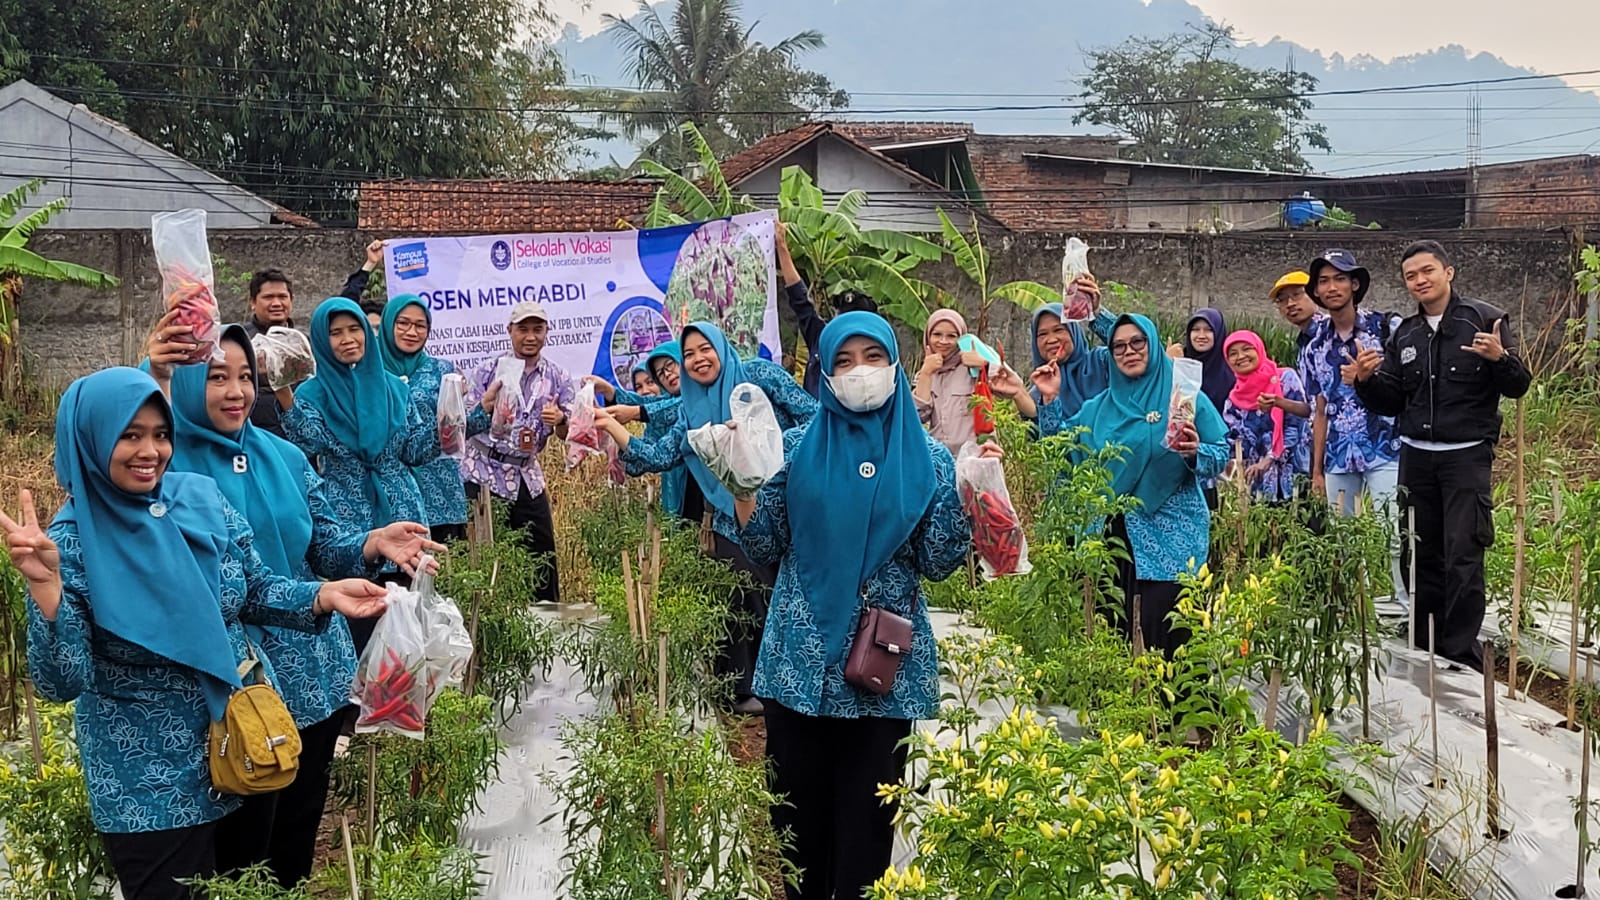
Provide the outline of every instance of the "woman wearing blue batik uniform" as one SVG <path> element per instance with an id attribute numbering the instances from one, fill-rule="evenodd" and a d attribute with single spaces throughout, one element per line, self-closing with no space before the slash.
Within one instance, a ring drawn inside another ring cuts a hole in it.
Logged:
<path id="1" fill-rule="evenodd" d="M 773 826 L 792 837 L 785 853 L 802 878 L 789 897 L 857 898 L 880 876 L 892 857 L 894 809 L 877 798 L 878 785 L 900 781 L 913 720 L 936 716 L 940 691 L 935 637 L 921 588 L 922 579 L 943 580 L 963 565 L 972 532 L 956 491 L 954 461 L 948 449 L 922 429 L 910 384 L 900 369 L 892 326 L 874 313 L 850 312 L 836 317 L 824 328 L 817 347 L 823 371 L 822 410 L 809 425 L 785 434 L 786 466 L 756 496 L 737 499 L 741 542 L 753 563 L 780 566 L 753 687 L 764 700 L 773 789 L 780 801 L 771 810 Z M 844 670 L 860 617 L 866 607 L 876 607 L 912 621 L 912 640 L 886 693 L 872 693 L 845 681 Z"/>
<path id="2" fill-rule="evenodd" d="M 310 582 L 318 578 L 371 577 L 384 557 L 406 568 L 414 567 L 422 550 L 442 548 L 425 542 L 427 528 L 417 523 L 397 523 L 372 533 L 348 528 L 331 516 L 321 480 L 303 453 L 286 441 L 253 425 L 248 417 L 258 388 L 255 353 L 243 327 L 229 325 L 220 338 L 221 357 L 198 365 L 180 365 L 192 346 L 171 339 L 171 315 L 162 320 L 151 340 L 148 368 L 170 398 L 174 421 L 171 471 L 209 476 L 253 530 L 255 550 L 270 571 L 281 577 Z M 318 824 L 325 806 L 331 760 L 354 677 L 356 657 L 348 626 L 342 616 L 335 616 L 327 629 L 315 634 L 284 628 L 247 629 L 277 674 L 275 685 L 300 730 L 302 748 L 296 780 L 280 792 L 253 796 L 219 825 L 219 847 L 251 850 L 245 858 L 218 858 L 221 872 L 266 863 L 282 886 L 292 887 L 311 873 Z"/>
<path id="3" fill-rule="evenodd" d="M 245 624 L 319 632 L 329 627 L 332 612 L 367 617 L 383 611 L 382 589 L 362 579 L 322 584 L 291 581 L 274 574 L 258 555 L 252 530 L 210 477 L 166 471 L 172 452 L 172 413 L 156 382 L 140 371 L 119 366 L 74 381 L 62 397 L 57 419 L 55 465 L 58 480 L 69 499 L 46 534 L 38 526 L 29 492 L 23 491 L 24 522 L 0 515 L 14 564 L 27 581 L 29 670 L 42 695 L 55 702 L 76 701 L 75 729 L 93 819 L 127 900 L 181 900 L 190 894 L 177 880 L 215 873 L 219 855 L 238 857 L 240 848 L 219 847 L 217 823 L 241 802 L 212 790 L 207 753 L 209 724 L 221 717 L 230 694 L 240 686 L 239 663 L 247 658 Z M 267 659 L 263 667 L 269 679 L 277 676 Z"/>
<path id="4" fill-rule="evenodd" d="M 733 389 L 743 382 L 759 387 L 770 402 L 780 427 L 786 430 L 810 423 L 818 404 L 782 367 L 764 360 L 741 360 L 720 329 L 707 321 L 686 325 L 681 336 L 682 367 L 689 379 L 681 382 L 681 408 L 671 431 L 653 442 L 635 438 L 604 409 L 597 411 L 596 423 L 609 431 L 618 444 L 628 475 L 635 477 L 650 472 L 664 472 L 684 463 L 713 513 L 713 556 L 753 578 L 755 587 L 736 590 L 731 602 L 735 620 L 717 661 L 718 674 L 734 678 L 735 710 L 743 714 L 760 714 L 761 706 L 751 690 L 762 625 L 767 615 L 767 599 L 777 573 L 769 566 L 754 566 L 740 548 L 732 496 L 688 444 L 688 432 L 708 424 L 729 422 Z"/>
<path id="5" fill-rule="evenodd" d="M 1202 480 L 1218 476 L 1228 461 L 1226 430 L 1220 415 L 1203 392 L 1197 396 L 1193 423 L 1183 427 L 1173 449 L 1165 444 L 1175 367 L 1162 349 L 1154 323 L 1142 315 L 1123 315 L 1117 319 L 1110 347 L 1115 364 L 1107 391 L 1087 401 L 1067 427 L 1088 427 L 1086 446 L 1094 451 L 1106 446 L 1124 447 L 1123 459 L 1110 465 L 1116 494 L 1137 498 L 1139 506 L 1110 523 L 1110 534 L 1124 539 L 1133 559 L 1122 565 L 1119 580 L 1125 597 L 1121 626 L 1130 637 L 1134 599 L 1140 598 L 1141 635 L 1145 647 L 1169 656 L 1188 638 L 1185 632 L 1173 629 L 1167 618 L 1180 596 L 1179 576 L 1205 565 L 1209 548 L 1210 515 L 1201 486 Z"/>
<path id="6" fill-rule="evenodd" d="M 1292 368 L 1279 368 L 1267 354 L 1262 339 L 1252 331 L 1240 330 L 1229 335 L 1223 345 L 1224 355 L 1237 378 L 1222 411 L 1231 444 L 1238 448 L 1244 469 L 1232 477 L 1246 479 L 1255 498 L 1271 503 L 1293 499 L 1295 486 L 1295 460 L 1300 448 L 1308 439 L 1309 424 L 1306 419 L 1289 412 L 1282 401 L 1291 406 L 1304 405 L 1307 396 L 1297 374 Z"/>
<path id="7" fill-rule="evenodd" d="M 437 406 L 445 374 L 459 374 L 452 362 L 428 354 L 424 350 L 431 328 L 431 311 L 416 294 L 403 294 L 388 300 L 382 316 L 379 347 L 384 369 L 407 385 L 418 418 L 437 427 Z M 422 498 L 427 522 L 435 539 L 442 541 L 460 541 L 466 539 L 467 505 L 463 480 L 457 459 L 441 454 L 429 461 L 411 468 Z M 469 438 L 490 428 L 490 412 L 480 403 L 468 409 L 466 434 Z"/>
<path id="8" fill-rule="evenodd" d="M 603 393 L 609 403 L 613 402 L 638 408 L 637 417 L 646 423 L 642 439 L 653 444 L 659 442 L 674 431 L 681 411 L 680 389 L 681 367 L 681 353 L 679 342 L 675 340 L 657 346 L 641 365 L 658 392 L 655 396 L 613 387 L 602 379 L 594 379 L 597 390 Z M 700 524 L 704 513 L 704 500 L 697 483 L 689 477 L 687 466 L 681 461 L 660 475 L 661 503 L 664 510 L 687 523 Z M 621 409 L 611 411 L 620 422 L 623 418 Z"/>
<path id="9" fill-rule="evenodd" d="M 420 416 L 405 384 L 384 369 L 376 335 L 358 304 L 343 297 L 325 300 L 312 315 L 309 335 L 318 373 L 293 392 L 286 389 L 275 392 L 284 410 L 281 421 L 287 438 L 309 456 L 318 460 L 333 518 L 352 529 L 371 530 L 402 521 L 430 524 L 412 467 L 436 461 L 440 451 L 436 421 Z M 352 623 L 352 636 L 359 654 L 370 636 L 373 623 Z M 384 573 L 383 580 L 409 584 L 402 572 Z"/>

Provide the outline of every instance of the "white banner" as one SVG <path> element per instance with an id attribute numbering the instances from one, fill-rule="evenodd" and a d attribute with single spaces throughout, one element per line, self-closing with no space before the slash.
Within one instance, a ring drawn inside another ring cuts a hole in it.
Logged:
<path id="1" fill-rule="evenodd" d="M 508 319 L 517 302 L 538 302 L 550 318 L 545 355 L 577 378 L 592 373 L 626 385 L 629 371 L 659 344 L 674 339 L 684 323 L 707 320 L 717 323 L 743 357 L 781 358 L 774 269 L 775 213 L 768 211 L 670 228 L 606 233 L 529 234 L 389 240 L 384 247 L 388 296 L 415 294 L 429 307 L 433 321 L 426 352 L 455 362 L 464 373 L 509 351 Z"/>

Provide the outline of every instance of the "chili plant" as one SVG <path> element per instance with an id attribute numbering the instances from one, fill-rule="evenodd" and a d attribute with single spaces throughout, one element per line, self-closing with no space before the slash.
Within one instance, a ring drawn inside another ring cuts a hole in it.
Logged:
<path id="1" fill-rule="evenodd" d="M 44 704 L 39 707 L 40 763 L 36 763 L 27 744 L 7 744 L 0 759 L 0 821 L 5 822 L 4 867 L 0 867 L 0 894 L 11 897 L 50 898 L 110 898 L 113 879 L 111 867 L 91 817 L 88 796 L 78 753 L 70 735 L 71 707 Z"/>
<path id="2" fill-rule="evenodd" d="M 770 830 L 756 823 L 773 802 L 763 768 L 741 765 L 727 750 L 723 733 L 716 727 L 696 732 L 679 715 L 653 716 L 640 722 L 615 714 L 566 723 L 561 734 L 569 766 L 565 774 L 545 777 L 559 800 L 566 832 L 568 848 L 561 895 L 576 900 L 636 900 L 693 896 L 699 900 L 728 900 L 772 897 L 777 886 L 768 884 L 758 871 L 757 860 L 778 854 Z"/>

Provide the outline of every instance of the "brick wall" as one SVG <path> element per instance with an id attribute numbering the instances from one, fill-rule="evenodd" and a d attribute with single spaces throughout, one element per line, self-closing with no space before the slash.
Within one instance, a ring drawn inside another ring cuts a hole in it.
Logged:
<path id="1" fill-rule="evenodd" d="M 1046 153 L 1076 156 L 1115 157 L 1115 144 L 1099 140 L 1082 140 L 1063 137 L 974 135 L 968 139 L 968 150 L 978 183 L 984 186 L 987 211 L 1014 231 L 1106 230 L 1125 226 L 1125 210 L 1119 208 L 1123 187 L 1106 184 L 1103 169 L 1087 167 L 1066 167 L 1024 159 L 1024 153 Z"/>
<path id="2" fill-rule="evenodd" d="M 1581 156 L 1489 167 L 1480 171 L 1478 183 L 1479 198 L 1473 224 L 1483 227 L 1531 228 L 1583 221 L 1600 221 L 1600 156 Z"/>
<path id="3" fill-rule="evenodd" d="M 1120 281 L 1151 293 L 1160 309 L 1177 314 L 1212 305 L 1229 314 L 1272 315 L 1266 292 L 1281 273 L 1301 266 L 1329 246 L 1346 246 L 1375 273 L 1368 303 L 1378 308 L 1404 310 L 1410 302 L 1398 277 L 1398 252 L 1408 241 L 1425 235 L 1442 240 L 1454 256 L 1462 292 L 1517 310 L 1523 332 L 1570 313 L 1572 236 L 1565 231 L 1540 229 L 1419 233 L 1400 232 L 1171 234 L 1128 232 L 1077 232 L 1091 244 L 1090 264 L 1100 278 Z M 146 231 L 44 231 L 33 237 L 32 248 L 50 257 L 97 267 L 123 278 L 120 288 L 104 292 L 36 283 L 27 285 L 20 306 L 24 347 L 44 379 L 57 384 L 100 367 L 139 360 L 144 339 L 161 310 L 159 283 Z M 340 290 L 347 275 L 361 264 L 365 243 L 388 235 L 364 231 L 274 229 L 212 232 L 211 249 L 238 273 L 276 265 L 294 277 L 297 317 L 303 321 L 320 300 Z M 997 236 L 989 241 L 994 284 L 1026 279 L 1058 286 L 1063 233 Z M 1024 352 L 1028 344 L 1027 315 L 1009 304 L 996 304 L 988 336 L 1006 347 L 1012 359 Z M 951 290 L 971 313 L 976 296 L 947 261 L 918 274 Z M 225 315 L 235 320 L 247 315 L 241 290 L 219 296 Z M 920 338 L 903 334 L 908 359 L 920 356 Z"/>

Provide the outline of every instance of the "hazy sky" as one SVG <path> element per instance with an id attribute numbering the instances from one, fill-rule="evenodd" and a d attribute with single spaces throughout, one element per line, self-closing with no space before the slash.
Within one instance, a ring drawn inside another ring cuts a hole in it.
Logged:
<path id="1" fill-rule="evenodd" d="M 1338 52 L 1348 57 L 1364 53 L 1384 60 L 1449 44 L 1461 44 L 1470 50 L 1491 52 L 1508 62 L 1548 73 L 1600 68 L 1600 55 L 1593 28 L 1593 0 L 1518 0 L 1514 3 L 1467 0 L 1343 0 L 1333 4 L 1319 0 L 1190 0 L 1207 13 L 1237 27 L 1244 39 L 1263 43 L 1276 35 L 1327 54 Z M 629 13 L 637 7 L 634 0 L 549 0 L 553 10 L 565 20 L 577 23 L 586 33 L 598 30 L 601 13 Z M 1600 89 L 1600 75 L 1570 80 L 1577 86 Z"/>

